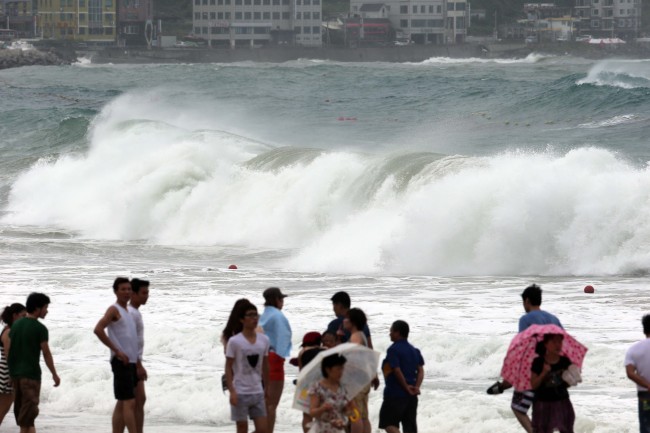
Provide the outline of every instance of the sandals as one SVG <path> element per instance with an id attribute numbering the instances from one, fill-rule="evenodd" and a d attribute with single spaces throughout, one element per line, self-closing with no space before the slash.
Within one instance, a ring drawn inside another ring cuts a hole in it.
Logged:
<path id="1" fill-rule="evenodd" d="M 491 395 L 502 394 L 504 391 L 504 389 L 501 382 L 497 381 L 487 389 L 487 394 Z"/>

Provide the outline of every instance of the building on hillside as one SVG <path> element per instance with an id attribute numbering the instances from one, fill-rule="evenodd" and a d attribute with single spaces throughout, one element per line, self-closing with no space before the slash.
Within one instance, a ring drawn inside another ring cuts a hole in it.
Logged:
<path id="1" fill-rule="evenodd" d="M 35 7 L 32 0 L 2 0 L 2 9 L 4 12 L 3 21 L 0 25 L 1 28 L 10 29 L 15 31 L 19 37 L 33 37 L 35 30 Z"/>
<path id="2" fill-rule="evenodd" d="M 118 0 L 117 10 L 118 22 L 118 44 L 121 46 L 138 46 L 149 45 L 153 38 L 153 0 Z"/>
<path id="3" fill-rule="evenodd" d="M 233 48 L 243 46 L 286 45 L 296 45 L 318 47 L 322 45 L 321 25 L 322 21 L 322 7 L 321 0 L 193 0 L 193 19 L 194 35 L 208 41 L 211 46 L 229 46 Z"/>
<path id="4" fill-rule="evenodd" d="M 38 10 L 37 23 L 37 34 L 43 38 L 60 39 L 82 42 L 89 42 L 99 44 L 113 44 L 116 39 L 116 0 L 35 0 Z"/>
<path id="5" fill-rule="evenodd" d="M 641 25 L 641 0 L 576 0 L 575 9 L 575 15 L 580 19 L 579 32 L 584 35 L 588 34 L 594 37 L 608 38 L 617 37 L 630 40 L 638 36 Z"/>

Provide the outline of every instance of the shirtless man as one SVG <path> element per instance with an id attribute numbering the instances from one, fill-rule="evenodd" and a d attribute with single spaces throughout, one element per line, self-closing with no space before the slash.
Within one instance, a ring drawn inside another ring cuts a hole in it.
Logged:
<path id="1" fill-rule="evenodd" d="M 131 284 L 127 278 L 117 277 L 113 284 L 113 290 L 116 296 L 116 302 L 108 308 L 106 312 L 96 325 L 94 332 L 102 343 L 110 349 L 110 360 L 114 378 L 114 394 L 117 401 L 112 418 L 112 433 L 122 433 L 125 425 L 129 433 L 138 433 L 135 412 L 135 391 L 138 380 L 137 373 L 138 351 L 138 343 L 136 327 L 133 317 L 128 311 L 128 303 L 131 298 L 132 292 Z"/>

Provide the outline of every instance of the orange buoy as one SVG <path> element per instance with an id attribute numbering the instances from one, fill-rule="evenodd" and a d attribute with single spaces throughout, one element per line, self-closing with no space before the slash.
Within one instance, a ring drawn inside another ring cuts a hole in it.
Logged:
<path id="1" fill-rule="evenodd" d="M 584 293 L 588 293 L 591 294 L 595 292 L 595 290 L 593 286 L 592 285 L 588 285 L 584 287 Z"/>
<path id="2" fill-rule="evenodd" d="M 338 117 L 337 120 L 340 121 L 345 121 L 345 117 Z"/>
<path id="3" fill-rule="evenodd" d="M 233 270 L 235 270 L 239 268 L 236 265 L 232 264 L 227 268 Z"/>

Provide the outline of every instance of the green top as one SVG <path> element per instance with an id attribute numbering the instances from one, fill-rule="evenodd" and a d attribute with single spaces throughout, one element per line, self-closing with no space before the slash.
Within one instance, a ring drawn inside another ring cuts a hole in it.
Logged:
<path id="1" fill-rule="evenodd" d="M 41 351 L 41 343 L 48 340 L 48 331 L 46 327 L 36 319 L 26 317 L 18 320 L 11 326 L 9 335 L 11 342 L 8 363 L 11 378 L 23 378 L 41 381 L 40 357 Z"/>

